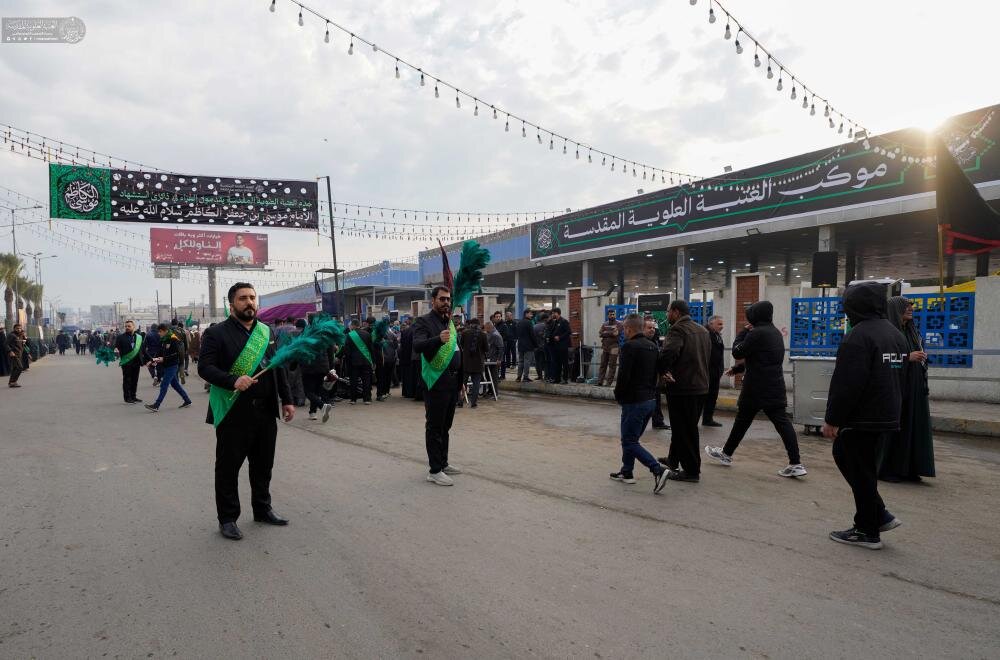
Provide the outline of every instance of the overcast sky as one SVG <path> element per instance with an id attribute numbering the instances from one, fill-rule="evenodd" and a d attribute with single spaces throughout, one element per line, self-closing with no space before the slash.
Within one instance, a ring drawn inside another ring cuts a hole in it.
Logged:
<path id="1" fill-rule="evenodd" d="M 440 99 L 405 68 L 397 81 L 391 60 L 363 46 L 348 55 L 348 37 L 336 31 L 326 45 L 321 21 L 307 14 L 304 27 L 297 26 L 297 7 L 285 0 L 270 14 L 267 0 L 175 0 L 171 2 L 3 0 L 2 16 L 77 16 L 86 23 L 86 37 L 76 45 L 0 43 L 0 122 L 179 173 L 301 179 L 331 174 L 335 200 L 386 206 L 474 211 L 576 209 L 634 194 L 644 183 L 561 153 L 519 133 L 464 103 L 460 110 L 444 88 Z M 790 99 L 756 68 L 749 38 L 741 57 L 723 36 L 725 17 L 709 26 L 707 0 L 614 0 L 564 1 L 465 0 L 458 2 L 367 0 L 311 0 L 315 9 L 429 72 L 543 126 L 633 160 L 701 175 L 762 163 L 839 143 L 837 134 Z M 936 124 L 947 116 L 1000 102 L 994 74 L 998 4 L 972 1 L 886 0 L 827 3 L 784 0 L 728 0 L 726 7 L 804 82 L 875 132 Z M 163 301 L 168 283 L 51 242 L 42 223 L 18 231 L 18 250 L 59 255 L 42 267 L 47 294 L 72 307 L 131 299 L 137 304 L 151 304 L 158 287 Z M 9 152 L 0 154 L 0 185 L 44 200 L 47 196 L 47 165 Z M 77 241 L 133 257 L 148 246 L 148 228 L 139 224 L 83 227 L 120 245 L 59 228 Z M 329 241 L 306 232 L 271 230 L 271 258 L 321 260 L 330 257 Z M 414 256 L 426 244 L 337 237 L 341 261 Z M 201 301 L 204 284 L 175 282 L 174 304 Z M 257 281 L 309 279 L 307 275 L 275 274 Z M 0 227 L 0 251 L 10 251 L 10 231 Z"/>

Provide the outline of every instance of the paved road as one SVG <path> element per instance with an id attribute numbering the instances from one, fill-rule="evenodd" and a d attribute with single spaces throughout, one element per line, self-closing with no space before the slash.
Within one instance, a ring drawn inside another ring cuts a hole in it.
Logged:
<path id="1" fill-rule="evenodd" d="M 707 464 L 700 485 L 670 483 L 662 495 L 653 497 L 648 474 L 631 487 L 609 481 L 606 474 L 617 467 L 616 408 L 603 403 L 515 397 L 458 412 L 452 460 L 468 470 L 451 489 L 425 483 L 421 406 L 398 398 L 373 406 L 339 407 L 326 427 L 302 418 L 281 429 L 272 491 L 276 509 L 293 520 L 288 528 L 272 528 L 241 520 L 246 539 L 231 543 L 217 534 L 212 493 L 214 437 L 203 421 L 207 397 L 194 385 L 195 409 L 179 410 L 173 392 L 157 416 L 120 403 L 119 371 L 73 356 L 53 356 L 32 367 L 19 390 L 0 390 L 0 492 L 4 513 L 0 536 L 0 657 L 396 657 L 487 658 L 792 657 L 996 657 L 1000 643 L 999 446 L 960 438 L 938 440 L 939 478 L 923 485 L 885 485 L 883 495 L 905 526 L 885 536 L 886 549 L 875 553 L 831 543 L 825 533 L 849 525 L 851 501 L 822 439 L 802 438 L 809 477 L 793 482 L 774 475 L 783 462 L 781 443 L 764 424 L 756 424 L 731 469 Z M 655 453 L 662 454 L 664 437 L 648 436 Z M 152 388 L 144 376 L 139 395 L 151 400 Z M 705 441 L 721 442 L 724 431 L 711 430 Z M 242 497 L 250 501 L 244 469 Z"/>

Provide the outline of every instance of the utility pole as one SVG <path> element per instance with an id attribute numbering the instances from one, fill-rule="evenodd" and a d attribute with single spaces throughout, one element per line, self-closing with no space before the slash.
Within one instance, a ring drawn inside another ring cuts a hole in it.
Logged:
<path id="1" fill-rule="evenodd" d="M 330 234 L 332 253 L 334 274 L 335 294 L 338 311 L 343 318 L 346 318 L 345 312 L 341 298 L 339 280 L 339 270 L 337 258 L 336 242 L 335 238 L 336 234 L 332 208 L 332 199 L 331 180 L 329 175 L 317 177 L 317 180 L 322 179 L 326 179 L 326 184 L 328 195 L 328 214 L 331 234 Z"/>
<path id="2" fill-rule="evenodd" d="M 160 310 L 159 293 L 157 288 L 156 293 L 156 316 L 157 324 L 161 323 Z"/>

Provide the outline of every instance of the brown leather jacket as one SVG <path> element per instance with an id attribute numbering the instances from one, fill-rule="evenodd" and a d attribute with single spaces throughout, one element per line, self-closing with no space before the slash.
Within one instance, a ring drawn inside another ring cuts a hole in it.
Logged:
<path id="1" fill-rule="evenodd" d="M 666 390 L 669 395 L 684 396 L 706 395 L 709 389 L 709 365 L 712 347 L 708 331 L 702 326 L 696 323 L 688 316 L 683 316 L 671 326 L 659 355 L 658 368 L 660 373 L 670 372 L 675 382 L 666 384 Z"/>

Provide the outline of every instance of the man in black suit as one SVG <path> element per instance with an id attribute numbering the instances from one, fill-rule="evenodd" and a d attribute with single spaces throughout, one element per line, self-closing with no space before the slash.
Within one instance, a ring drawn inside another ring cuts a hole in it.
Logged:
<path id="1" fill-rule="evenodd" d="M 135 331 L 135 324 L 131 319 L 125 322 L 125 331 L 116 338 L 115 349 L 120 357 L 119 364 L 122 370 L 124 403 L 133 404 L 143 401 L 137 398 L 137 386 L 142 363 L 143 337 Z M 139 349 L 135 350 L 138 342 Z"/>
<path id="2" fill-rule="evenodd" d="M 721 316 L 716 315 L 710 317 L 706 325 L 712 344 L 712 349 L 709 367 L 709 391 L 704 404 L 702 425 L 708 427 L 720 427 L 723 425 L 714 420 L 714 416 L 719 390 L 720 381 L 725 371 L 724 362 L 724 344 L 721 334 L 724 328 L 724 322 Z"/>
<path id="3" fill-rule="evenodd" d="M 210 405 L 206 421 L 216 426 L 215 494 L 220 531 L 227 538 L 238 540 L 243 536 L 236 524 L 240 514 L 238 475 L 244 461 L 248 459 L 254 521 L 275 525 L 287 525 L 288 521 L 272 511 L 269 489 L 274 459 L 277 429 L 276 418 L 281 414 L 286 422 L 292 421 L 295 411 L 284 368 L 278 368 L 252 378 L 254 373 L 266 367 L 275 350 L 275 340 L 266 325 L 256 319 L 258 304 L 254 287 L 248 283 L 236 283 L 227 292 L 231 314 L 226 321 L 210 327 L 202 337 L 198 366 L 199 376 L 212 385 Z"/>
<path id="4" fill-rule="evenodd" d="M 571 344 L 571 338 L 572 332 L 569 322 L 561 316 L 561 311 L 558 307 L 553 309 L 547 338 L 552 349 L 552 374 L 548 375 L 548 382 L 555 384 L 567 384 L 569 371 L 568 357 Z"/>
<path id="5" fill-rule="evenodd" d="M 449 463 L 449 435 L 460 393 L 465 389 L 462 374 L 462 355 L 457 346 L 458 334 L 451 320 L 451 291 L 445 286 L 436 286 L 432 291 L 432 310 L 427 314 L 417 318 L 413 325 L 413 349 L 421 363 L 427 362 L 423 371 L 425 415 L 425 440 L 430 469 L 426 480 L 442 486 L 453 485 L 452 475 L 460 474 L 461 470 Z"/>

